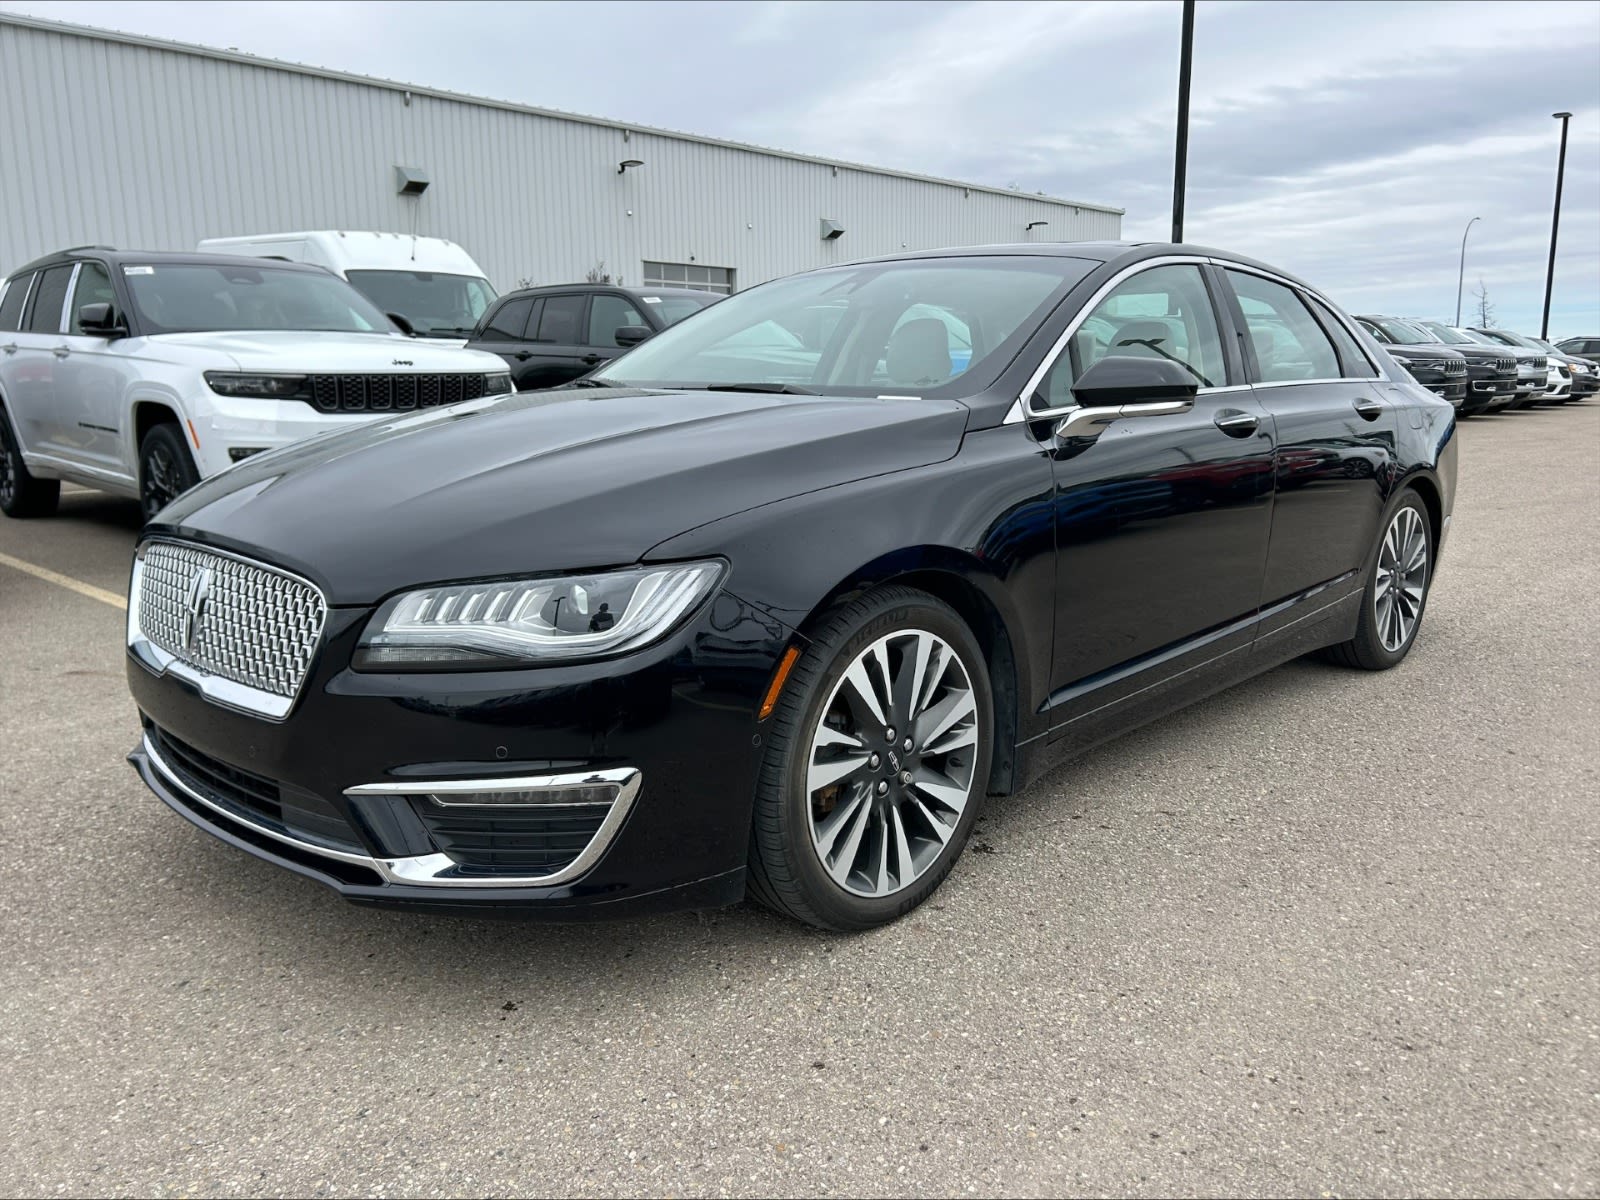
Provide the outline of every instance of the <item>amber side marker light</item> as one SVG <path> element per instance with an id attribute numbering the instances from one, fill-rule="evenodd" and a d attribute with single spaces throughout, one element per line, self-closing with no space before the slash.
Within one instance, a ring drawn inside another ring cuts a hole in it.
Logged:
<path id="1" fill-rule="evenodd" d="M 794 664 L 800 655 L 799 647 L 791 646 L 784 653 L 759 710 L 758 720 L 765 720 L 770 716 L 774 709 L 783 686 Z"/>

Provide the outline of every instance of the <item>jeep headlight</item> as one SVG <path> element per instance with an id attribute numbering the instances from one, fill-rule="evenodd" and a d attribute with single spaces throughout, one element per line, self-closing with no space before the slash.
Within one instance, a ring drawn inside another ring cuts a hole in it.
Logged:
<path id="1" fill-rule="evenodd" d="M 307 375 L 266 374 L 207 371 L 205 375 L 206 382 L 215 393 L 232 397 L 290 399 L 305 396 L 308 383 Z"/>
<path id="2" fill-rule="evenodd" d="M 488 581 L 423 588 L 394 596 L 373 615 L 360 639 L 352 664 L 356 670 L 379 671 L 486 669 L 551 664 L 612 655 L 642 648 L 666 636 L 713 590 L 725 571 L 722 563 L 713 561 L 645 567 L 560 577 Z"/>
<path id="3" fill-rule="evenodd" d="M 514 391 L 511 375 L 507 372 L 493 373 L 485 375 L 483 395 L 488 396 L 500 395 Z"/>

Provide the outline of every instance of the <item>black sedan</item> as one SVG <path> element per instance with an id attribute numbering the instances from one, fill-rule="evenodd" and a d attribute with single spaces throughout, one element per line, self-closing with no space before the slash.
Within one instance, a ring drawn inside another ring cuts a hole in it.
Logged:
<path id="1" fill-rule="evenodd" d="M 747 895 L 803 921 L 838 930 L 889 922 L 925 899 L 954 865 L 986 796 L 1017 792 L 1069 755 L 1311 650 L 1366 671 L 1395 667 L 1414 645 L 1449 524 L 1457 469 L 1452 406 L 1420 387 L 1323 295 L 1287 274 L 1233 255 L 1182 245 L 1064 244 L 955 249 L 824 269 L 744 291 L 644 344 L 576 387 L 421 412 L 252 458 L 182 496 L 142 531 L 131 581 L 127 675 L 145 730 L 131 761 L 162 801 L 212 835 L 368 904 L 572 916 L 729 904 Z"/>

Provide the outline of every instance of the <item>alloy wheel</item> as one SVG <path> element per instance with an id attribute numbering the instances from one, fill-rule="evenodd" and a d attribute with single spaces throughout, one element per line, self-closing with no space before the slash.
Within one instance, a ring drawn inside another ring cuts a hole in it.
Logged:
<path id="1" fill-rule="evenodd" d="M 978 706 L 967 668 L 953 648 L 935 633 L 907 628 L 878 639 L 858 654 L 833 688 L 812 736 L 806 783 L 813 846 L 825 870 L 839 887 L 858 896 L 882 898 L 907 888 L 932 867 L 955 834 L 972 796 L 979 745 Z"/>
<path id="2" fill-rule="evenodd" d="M 1420 617 L 1427 584 L 1428 564 L 1428 544 L 1421 514 L 1412 506 L 1400 508 L 1391 522 L 1380 549 L 1373 601 L 1377 632 L 1385 649 L 1394 654 L 1402 650 L 1411 638 Z"/>
<path id="3" fill-rule="evenodd" d="M 151 448 L 145 459 L 144 468 L 143 491 L 144 513 L 148 520 L 178 496 L 177 467 L 170 453 L 165 447 L 158 445 Z"/>

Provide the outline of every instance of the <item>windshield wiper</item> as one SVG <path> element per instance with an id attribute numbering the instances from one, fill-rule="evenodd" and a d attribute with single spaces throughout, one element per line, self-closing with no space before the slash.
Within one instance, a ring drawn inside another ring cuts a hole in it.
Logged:
<path id="1" fill-rule="evenodd" d="M 682 388 L 682 390 L 695 390 L 763 393 L 816 396 L 821 394 L 816 391 L 796 384 L 768 382 L 748 382 L 746 383 L 721 383 Z"/>

